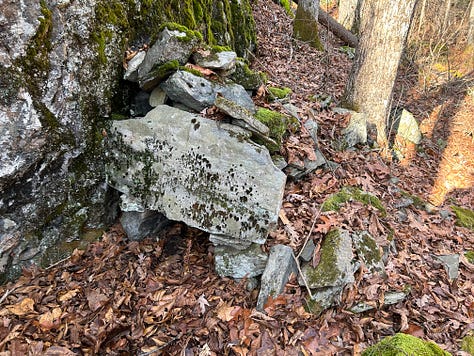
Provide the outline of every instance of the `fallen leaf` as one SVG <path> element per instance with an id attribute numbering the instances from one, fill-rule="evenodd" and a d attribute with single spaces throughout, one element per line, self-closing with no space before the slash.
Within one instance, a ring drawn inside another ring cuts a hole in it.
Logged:
<path id="1" fill-rule="evenodd" d="M 210 305 L 206 299 L 204 295 L 205 294 L 200 294 L 202 295 L 198 298 L 197 302 L 199 306 L 201 314 L 204 314 L 206 310 L 206 306 L 210 306 Z"/>
<path id="2" fill-rule="evenodd" d="M 38 321 L 38 325 L 43 331 L 47 331 L 60 326 L 61 320 L 62 311 L 61 308 L 55 308 L 45 313 L 40 316 Z"/>
<path id="3" fill-rule="evenodd" d="M 19 302 L 13 305 L 7 306 L 6 309 L 11 313 L 18 316 L 21 316 L 35 312 L 34 309 L 34 300 L 30 298 L 24 298 Z M 0 314 L 4 315 L 3 313 Z"/>

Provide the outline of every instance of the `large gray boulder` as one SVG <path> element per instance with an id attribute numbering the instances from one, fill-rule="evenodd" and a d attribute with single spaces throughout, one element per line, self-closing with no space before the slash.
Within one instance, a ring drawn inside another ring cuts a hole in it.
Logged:
<path id="1" fill-rule="evenodd" d="M 248 0 L 240 0 L 241 6 L 223 7 L 221 2 L 198 0 L 169 9 L 169 2 L 119 1 L 93 0 L 87 2 L 64 0 L 53 0 L 0 1 L 0 282 L 17 276 L 25 265 L 35 263 L 44 267 L 68 256 L 77 246 L 83 232 L 102 228 L 111 224 L 117 216 L 113 191 L 106 186 L 103 162 L 103 139 L 107 132 L 107 118 L 112 116 L 112 104 L 127 102 L 126 91 L 121 85 L 123 55 L 129 44 L 141 46 L 144 38 L 157 38 L 157 31 L 162 23 L 170 20 L 195 28 L 210 28 L 212 33 L 219 34 L 218 44 L 231 46 L 242 57 L 255 46 L 255 33 Z"/>
<path id="2" fill-rule="evenodd" d="M 237 84 L 232 84 L 222 85 L 218 83 L 210 81 L 202 77 L 197 76 L 187 71 L 177 71 L 164 82 L 160 86 L 173 101 L 179 102 L 199 112 L 205 108 L 214 104 L 217 96 L 219 94 L 245 108 L 255 114 L 255 106 L 250 96 L 242 86 Z"/>
<path id="3" fill-rule="evenodd" d="M 266 148 L 257 145 L 219 127 L 215 121 L 174 108 L 161 104 L 141 119 L 115 121 L 108 139 L 107 180 L 110 185 L 124 194 L 122 209 L 128 211 L 156 210 L 162 212 L 168 219 L 180 221 L 218 236 L 261 244 L 265 242 L 269 230 L 276 225 L 286 179 L 285 175 L 275 167 Z"/>

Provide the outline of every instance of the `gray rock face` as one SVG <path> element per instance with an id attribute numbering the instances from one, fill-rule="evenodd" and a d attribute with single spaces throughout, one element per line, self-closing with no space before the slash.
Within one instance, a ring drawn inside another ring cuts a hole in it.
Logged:
<path id="1" fill-rule="evenodd" d="M 274 245 L 270 250 L 270 254 L 264 271 L 262 276 L 260 293 L 259 294 L 257 304 L 257 309 L 262 310 L 269 296 L 275 297 L 282 293 L 291 273 L 296 273 L 297 271 L 296 265 L 291 247 L 283 245 Z"/>
<path id="2" fill-rule="evenodd" d="M 106 134 L 111 108 L 112 97 L 123 95 L 120 81 L 125 44 L 133 42 L 138 38 L 125 38 L 129 33 L 148 34 L 155 29 L 148 24 L 174 19 L 178 23 L 190 15 L 189 8 L 182 6 L 170 12 L 157 1 L 152 13 L 137 1 L 115 3 L 104 0 L 92 0 L 88 2 L 67 0 L 51 1 L 22 0 L 0 2 L 0 248 L 0 282 L 18 275 L 24 265 L 35 263 L 44 267 L 67 256 L 72 252 L 83 229 L 100 228 L 111 224 L 116 216 L 115 195 L 105 183 L 102 134 Z M 218 44 L 235 46 L 239 55 L 245 56 L 248 48 L 255 45 L 255 34 L 247 0 L 242 0 L 243 5 L 231 9 L 218 7 L 219 2 L 205 2 L 198 0 L 204 11 L 212 11 L 220 20 L 227 19 L 224 33 Z M 241 20 L 236 24 L 231 21 L 234 15 Z M 209 25 L 214 30 L 213 19 Z"/>
<path id="3" fill-rule="evenodd" d="M 134 240 L 137 241 L 142 239 L 157 232 L 164 227 L 169 224 L 169 220 L 162 214 L 155 211 L 148 210 L 144 212 L 123 212 L 120 221 L 125 232 L 130 240 Z"/>
<path id="4" fill-rule="evenodd" d="M 239 250 L 224 246 L 217 246 L 215 249 L 215 263 L 216 272 L 221 276 L 226 276 L 234 278 L 242 278 L 246 277 L 249 278 L 261 275 L 265 268 L 267 262 L 268 256 L 261 250 L 261 246 L 258 244 L 252 244 L 246 250 Z"/>
<path id="5" fill-rule="evenodd" d="M 222 85 L 210 81 L 206 79 L 192 74 L 186 71 L 177 71 L 164 82 L 160 86 L 173 101 L 179 102 L 199 112 L 205 108 L 214 104 L 216 98 L 218 93 L 227 99 L 235 102 L 239 105 L 247 109 L 253 113 L 255 112 L 255 107 L 253 102 L 248 94 L 242 86 L 235 84 Z"/>
<path id="6" fill-rule="evenodd" d="M 123 78 L 126 80 L 134 82 L 138 82 L 138 69 L 140 65 L 144 60 L 146 55 L 146 51 L 141 51 L 135 55 L 128 63 L 128 65 Z"/>
<path id="7" fill-rule="evenodd" d="M 286 178 L 284 174 L 274 166 L 267 150 L 260 146 L 245 141 L 218 126 L 217 122 L 164 105 L 151 110 L 144 119 L 114 121 L 109 139 L 109 156 L 106 169 L 109 184 L 127 196 L 126 205 L 122 200 L 122 209 L 132 211 L 156 210 L 165 214 L 168 219 L 181 221 L 215 235 L 224 236 L 249 242 L 264 243 L 269 230 L 276 224 Z"/>
<path id="8" fill-rule="evenodd" d="M 160 33 L 157 40 L 147 52 L 145 57 L 138 67 L 138 79 L 141 80 L 145 79 L 152 69 L 172 60 L 177 60 L 181 66 L 186 64 L 191 55 L 193 47 L 197 44 L 198 38 L 186 39 L 187 35 L 186 33 L 174 30 L 169 30 L 168 28 L 164 28 Z"/>

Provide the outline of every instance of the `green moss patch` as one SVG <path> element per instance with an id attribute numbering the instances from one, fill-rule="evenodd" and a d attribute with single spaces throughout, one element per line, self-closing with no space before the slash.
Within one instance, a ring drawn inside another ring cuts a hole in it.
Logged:
<path id="1" fill-rule="evenodd" d="M 281 145 L 282 140 L 287 130 L 297 130 L 299 127 L 299 122 L 295 119 L 287 116 L 281 113 L 264 108 L 259 108 L 256 113 L 255 116 L 256 119 L 264 124 L 269 128 L 270 132 L 269 136 L 278 144 L 268 148 L 267 142 L 262 142 L 271 152 L 279 150 Z"/>
<path id="2" fill-rule="evenodd" d="M 365 192 L 360 189 L 356 187 L 344 187 L 337 193 L 333 194 L 326 199 L 323 204 L 321 208 L 323 212 L 328 211 L 339 211 L 342 204 L 355 200 L 374 207 L 381 212 L 382 216 L 386 216 L 386 210 L 381 201 L 377 197 L 370 193 Z"/>
<path id="3" fill-rule="evenodd" d="M 456 216 L 456 225 L 474 230 L 474 211 L 468 209 L 455 206 L 451 206 L 451 208 L 455 214 Z"/>
<path id="4" fill-rule="evenodd" d="M 461 344 L 461 350 L 466 352 L 470 354 L 470 355 L 474 355 L 474 336 L 469 335 L 464 337 Z"/>
<path id="5" fill-rule="evenodd" d="M 197 39 L 201 42 L 203 40 L 203 36 L 199 31 L 191 30 L 185 26 L 172 22 L 167 22 L 162 25 L 161 24 L 159 31 L 157 32 L 161 32 L 164 28 L 168 28 L 168 30 L 173 31 L 178 31 L 186 34 L 186 36 L 177 38 L 179 41 L 188 42 L 192 41 L 193 39 Z"/>
<path id="6" fill-rule="evenodd" d="M 401 333 L 398 333 L 393 336 L 387 337 L 385 338 L 375 345 L 365 350 L 362 354 L 362 356 L 407 356 L 405 355 L 416 356 L 420 355 L 427 356 L 449 356 L 451 354 L 443 350 L 435 343 L 425 341 L 413 336 Z"/>
<path id="7" fill-rule="evenodd" d="M 291 95 L 292 91 L 290 88 L 284 87 L 282 88 L 269 86 L 268 88 L 267 88 L 270 94 L 270 99 L 284 99 Z"/>
<path id="8" fill-rule="evenodd" d="M 260 86 L 268 81 L 268 78 L 266 74 L 262 72 L 258 72 L 252 71 L 242 58 L 239 58 L 236 62 L 236 67 L 234 72 L 230 77 L 234 82 L 243 86 L 247 90 L 257 90 Z"/>
<path id="9" fill-rule="evenodd" d="M 467 259 L 469 263 L 474 263 L 474 251 L 466 251 L 464 254 L 465 258 Z"/>

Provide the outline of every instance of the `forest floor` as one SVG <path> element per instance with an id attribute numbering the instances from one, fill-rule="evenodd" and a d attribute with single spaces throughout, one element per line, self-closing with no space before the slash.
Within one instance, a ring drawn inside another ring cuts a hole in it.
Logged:
<path id="1" fill-rule="evenodd" d="M 340 165 L 334 170 L 319 169 L 301 181 L 289 181 L 286 188 L 282 210 L 286 218 L 270 236 L 266 248 L 276 243 L 290 245 L 297 253 L 309 234 L 317 246 L 331 227 L 343 227 L 349 230 L 366 229 L 382 240 L 392 231 L 396 247 L 386 263 L 386 276 L 369 275 L 359 270 L 354 284 L 344 292 L 339 304 L 317 316 L 305 312 L 306 290 L 291 279 L 283 295 L 268 303 L 263 314 L 254 308 L 258 291 L 248 292 L 243 284 L 217 276 L 214 270 L 212 248 L 205 234 L 180 224 L 173 225 L 163 233 L 159 242 L 151 238 L 138 242 L 128 241 L 119 224 L 113 227 L 84 251 L 76 250 L 71 258 L 46 270 L 30 269 L 17 281 L 0 287 L 0 349 L 1 355 L 283 355 L 356 355 L 383 337 L 400 331 L 437 342 L 444 349 L 460 356 L 460 340 L 474 329 L 474 266 L 462 255 L 467 251 L 474 251 L 474 232 L 456 225 L 451 205 L 474 209 L 474 93 L 467 93 L 468 79 L 451 80 L 430 88 L 421 88 L 412 63 L 405 63 L 397 80 L 396 101 L 416 115 L 424 134 L 422 143 L 415 149 L 406 146 L 406 159 L 400 162 L 389 162 L 381 158 L 377 150 L 362 146 L 354 150 L 339 150 L 338 140 L 347 118 L 334 112 L 333 108 L 342 94 L 351 68 L 351 59 L 339 48 L 343 45 L 324 27 L 319 31 L 326 50 L 319 51 L 292 39 L 291 18 L 270 0 L 259 0 L 254 10 L 258 30 L 259 48 L 253 63 L 254 68 L 268 73 L 271 84 L 292 88 L 291 103 L 298 107 L 302 120 L 316 120 L 319 126 L 319 147 L 327 159 Z M 356 202 L 347 202 L 339 212 L 319 213 L 319 206 L 330 195 L 346 185 L 358 186 L 380 198 L 387 210 L 387 217 L 382 217 L 372 208 Z M 460 254 L 459 276 L 452 281 L 435 255 Z M 383 306 L 386 291 L 408 291 L 404 300 L 394 305 Z M 400 219 L 400 206 L 404 198 L 403 191 L 420 199 L 407 207 L 404 219 Z M 372 304 L 375 309 L 358 314 L 349 311 L 350 307 L 362 301 Z M 290 147 L 298 147 L 299 138 L 294 136 Z M 266 104 L 277 110 L 281 109 L 278 103 Z"/>

